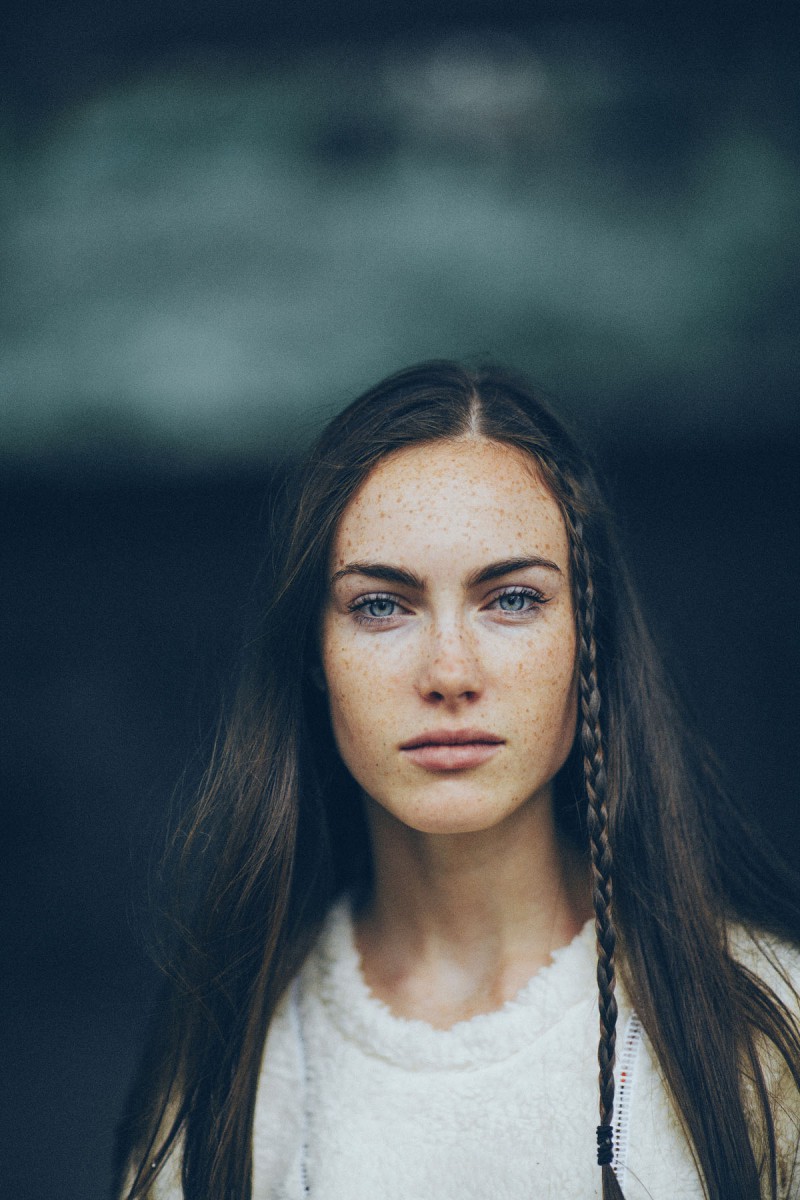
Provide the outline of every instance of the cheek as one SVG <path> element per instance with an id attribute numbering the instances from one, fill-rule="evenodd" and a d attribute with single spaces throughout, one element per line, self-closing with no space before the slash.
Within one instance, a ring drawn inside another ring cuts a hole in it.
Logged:
<path id="1" fill-rule="evenodd" d="M 578 703 L 578 682 L 575 662 L 571 662 L 569 674 L 562 682 L 560 734 L 559 744 L 557 748 L 558 770 L 565 763 L 577 735 Z"/>
<path id="2" fill-rule="evenodd" d="M 359 673 L 355 671 L 351 657 L 338 651 L 334 647 L 332 652 L 323 655 L 323 669 L 325 677 L 332 723 L 338 738 L 340 729 L 353 723 L 359 708 Z"/>
<path id="3" fill-rule="evenodd" d="M 332 729 L 341 754 L 348 760 L 354 755 L 362 759 L 370 758 L 386 737 L 386 687 L 375 682 L 382 677 L 369 668 L 363 652 L 356 654 L 352 648 L 331 639 L 323 649 L 323 667 L 327 688 Z"/>
<path id="4" fill-rule="evenodd" d="M 573 679 L 569 689 L 564 708 L 564 716 L 562 725 L 561 754 L 561 766 L 567 758 L 577 735 L 578 700 L 577 691 L 577 681 Z"/>
<path id="5" fill-rule="evenodd" d="M 519 709 L 523 712 L 532 745 L 549 746 L 558 757 L 566 757 L 575 738 L 577 719 L 577 681 L 575 667 L 574 638 L 568 629 L 562 638 L 555 639 L 551 647 L 526 663 L 521 682 Z"/>
<path id="6" fill-rule="evenodd" d="M 338 674 L 333 687 L 329 688 L 329 711 L 334 741 L 341 759 L 350 774 L 360 787 L 372 796 L 380 794 L 396 769 L 391 751 L 396 739 L 393 735 L 391 706 L 374 702 L 372 687 L 366 686 L 362 672 L 355 672 L 348 678 Z"/>

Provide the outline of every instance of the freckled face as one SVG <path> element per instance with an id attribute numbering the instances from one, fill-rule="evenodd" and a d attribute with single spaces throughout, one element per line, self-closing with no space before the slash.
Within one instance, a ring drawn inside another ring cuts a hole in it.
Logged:
<path id="1" fill-rule="evenodd" d="M 533 461 L 516 449 L 483 439 L 432 442 L 402 450 L 379 463 L 347 506 L 339 525 L 330 560 L 331 584 L 322 619 L 322 658 L 335 740 L 347 768 L 369 797 L 406 825 L 425 833 L 472 832 L 495 826 L 526 804 L 550 799 L 550 783 L 568 755 L 575 734 L 575 631 L 570 589 L 568 539 L 558 505 L 538 477 Z"/>

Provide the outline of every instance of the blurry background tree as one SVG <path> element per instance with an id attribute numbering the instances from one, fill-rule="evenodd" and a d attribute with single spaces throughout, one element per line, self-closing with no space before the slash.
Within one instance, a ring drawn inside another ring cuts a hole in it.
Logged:
<path id="1" fill-rule="evenodd" d="M 262 515 L 281 468 L 332 411 L 384 373 L 421 357 L 489 354 L 532 373 L 596 448 L 619 503 L 639 580 L 669 659 L 712 742 L 777 843 L 798 846 L 793 734 L 797 719 L 798 314 L 800 310 L 797 79 L 791 11 L 675 3 L 666 14 L 630 0 L 533 4 L 504 0 L 284 5 L 150 0 L 134 5 L 10 0 L 0 121 L 2 248 L 0 380 L 4 686 L 3 1055 L 3 1186 L 8 1197 L 98 1200 L 107 1194 L 111 1135 L 139 1048 L 156 981 L 138 933 L 149 860 L 159 851 L 179 778 L 190 795 L 220 698 L 230 679 L 266 534 Z"/>

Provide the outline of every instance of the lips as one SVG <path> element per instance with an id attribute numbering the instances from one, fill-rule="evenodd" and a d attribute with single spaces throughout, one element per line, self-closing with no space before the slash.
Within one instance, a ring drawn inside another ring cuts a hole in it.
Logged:
<path id="1" fill-rule="evenodd" d="M 416 765 L 424 769 L 434 771 L 455 771 L 469 769 L 480 765 L 493 757 L 504 743 L 504 739 L 490 732 L 474 729 L 459 730 L 437 730 L 428 732 L 411 739 L 400 746 L 401 752 Z"/>
<path id="2" fill-rule="evenodd" d="M 467 729 L 463 730 L 437 730 L 424 733 L 415 738 L 409 740 L 401 745 L 401 750 L 408 750 L 430 745 L 447 746 L 474 744 L 501 744 L 505 740 L 498 736 L 485 731 L 474 729 Z"/>

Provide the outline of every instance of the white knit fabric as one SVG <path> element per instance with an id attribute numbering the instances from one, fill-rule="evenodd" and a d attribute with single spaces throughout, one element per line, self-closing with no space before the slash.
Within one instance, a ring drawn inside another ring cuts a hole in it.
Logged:
<path id="1" fill-rule="evenodd" d="M 332 910 L 317 945 L 275 1015 L 266 1044 L 256 1107 L 253 1142 L 254 1200 L 424 1200 L 589 1200 L 600 1195 L 600 1171 L 596 1164 L 597 1084 L 597 1013 L 594 932 L 591 922 L 503 1008 L 440 1031 L 420 1021 L 400 1019 L 370 993 L 362 978 L 348 905 L 340 903 Z M 691 1155 L 664 1088 L 649 1043 L 643 1038 L 635 1056 L 634 1078 L 625 1080 L 631 1096 L 624 1181 L 626 1200 L 701 1200 L 703 1193 Z M 800 1118 L 795 1094 L 778 1125 L 784 1169 L 780 1195 L 788 1200 L 800 1199 L 800 1169 L 793 1171 Z M 174 1200 L 179 1195 L 169 1171 L 156 1194 Z M 628 1025 L 632 1009 L 618 990 L 621 1034 Z M 780 952 L 800 982 L 797 955 Z"/>
<path id="2" fill-rule="evenodd" d="M 258 1097 L 254 1139 L 254 1200 L 303 1200 L 305 1167 L 311 1197 L 332 1200 L 414 1200 L 584 1200 L 600 1196 L 600 1172 L 596 1164 L 598 1026 L 594 932 L 591 922 L 502 1009 L 440 1031 L 422 1022 L 397 1018 L 368 991 L 361 974 L 348 907 L 341 903 L 331 912 L 319 943 L 300 974 L 295 1015 L 290 994 L 281 1005 L 269 1034 Z M 700 1200 L 703 1194 L 692 1157 L 663 1087 L 651 1049 L 644 1038 L 636 1056 L 625 1177 L 626 1200 Z M 625 1030 L 632 1012 L 624 993 L 619 992 L 619 1030 Z M 800 1196 L 787 1182 L 783 1195 Z"/>

